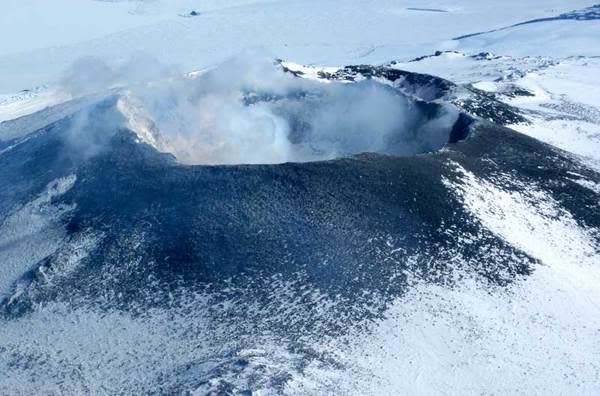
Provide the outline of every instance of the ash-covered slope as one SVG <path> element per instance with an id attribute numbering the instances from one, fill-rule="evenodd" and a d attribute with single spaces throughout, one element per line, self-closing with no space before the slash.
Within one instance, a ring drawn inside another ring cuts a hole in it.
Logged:
<path id="1" fill-rule="evenodd" d="M 600 175 L 566 153 L 502 126 L 520 117 L 518 111 L 477 90 L 467 92 L 441 78 L 369 66 L 350 66 L 319 78 L 330 80 L 375 79 L 409 101 L 420 125 L 438 117 L 449 101 L 460 108 L 451 126 L 438 126 L 446 138 L 444 146 L 407 153 L 353 153 L 325 161 L 254 165 L 183 165 L 171 154 L 160 152 L 131 130 L 118 107 L 119 96 L 104 98 L 28 134 L 0 141 L 0 255 L 3 272 L 2 329 L 0 369 L 9 375 L 0 385 L 4 391 L 61 392 L 243 394 L 258 391 L 277 393 L 323 393 L 338 389 L 376 394 L 385 390 L 370 382 L 375 374 L 394 382 L 385 371 L 369 373 L 359 361 L 373 352 L 356 349 L 349 360 L 344 349 L 369 333 L 377 346 L 378 327 L 400 306 L 413 306 L 418 289 L 434 287 L 460 291 L 467 281 L 498 295 L 500 301 L 513 299 L 501 290 L 512 290 L 553 262 L 526 240 L 515 239 L 510 227 L 538 232 L 563 225 L 574 233 L 563 237 L 571 243 L 581 241 L 582 265 L 599 264 L 600 192 L 584 185 L 600 185 Z M 289 100 L 264 94 L 244 97 L 245 106 Z M 592 362 L 579 383 L 589 391 L 598 388 L 592 377 L 600 368 Z M 546 356 L 531 356 L 524 376 L 538 375 Z M 516 226 L 510 207 L 530 210 Z M 485 375 L 474 386 L 484 390 L 493 378 Z M 19 331 L 19 327 L 45 335 L 46 339 Z M 440 302 L 439 318 L 452 308 Z M 593 347 L 584 352 L 588 358 L 600 355 Z M 301 94 L 290 102 L 295 105 L 308 99 Z M 490 198 L 487 209 L 476 206 Z M 406 326 L 415 318 L 405 313 Z"/>

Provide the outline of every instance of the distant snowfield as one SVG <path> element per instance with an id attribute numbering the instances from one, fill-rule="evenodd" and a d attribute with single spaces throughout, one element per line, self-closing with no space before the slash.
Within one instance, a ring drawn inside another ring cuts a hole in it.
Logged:
<path id="1" fill-rule="evenodd" d="M 564 12 L 591 6 L 593 2 L 580 0 L 504 1 L 500 8 L 497 1 L 442 0 L 428 1 L 359 0 L 348 2 L 325 0 L 316 3 L 305 0 L 267 1 L 236 0 L 232 2 L 178 0 L 134 1 L 57 0 L 52 2 L 41 0 L 5 0 L 0 8 L 0 37 L 10 38 L 0 41 L 0 94 L 7 94 L 55 81 L 63 70 L 75 60 L 87 55 L 94 55 L 108 62 L 118 62 L 137 52 L 144 52 L 165 63 L 179 65 L 186 71 L 208 67 L 248 49 L 259 49 L 273 57 L 283 58 L 306 64 L 336 65 L 354 63 L 373 63 L 414 57 L 441 49 L 455 49 L 464 45 L 450 39 L 461 35 L 500 28 L 531 19 L 558 15 Z M 463 44 L 472 49 L 491 44 L 480 36 Z M 580 33 L 591 42 L 598 24 L 591 20 L 592 31 Z M 563 21 L 568 27 L 577 23 L 577 33 L 587 22 Z M 186 19 L 181 16 L 194 10 L 201 15 Z M 600 51 L 591 44 L 586 52 Z M 564 51 L 574 50 L 565 44 L 560 48 Z M 448 12 L 430 12 L 423 9 L 444 10 Z"/>

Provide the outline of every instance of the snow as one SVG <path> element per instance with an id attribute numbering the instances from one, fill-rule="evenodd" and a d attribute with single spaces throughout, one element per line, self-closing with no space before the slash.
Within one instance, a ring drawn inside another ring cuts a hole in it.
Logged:
<path id="1" fill-rule="evenodd" d="M 600 77 L 600 63 L 599 59 L 579 58 L 564 60 L 556 65 L 540 71 L 529 73 L 522 78 L 517 80 L 516 84 L 534 93 L 533 97 L 517 97 L 506 102 L 531 112 L 528 118 L 532 122 L 528 124 L 512 125 L 511 127 L 521 132 L 583 157 L 586 163 L 600 170 L 600 91 L 589 88 L 594 86 Z"/>
<path id="2" fill-rule="evenodd" d="M 600 252 L 591 235 L 595 231 L 581 227 L 566 210 L 537 186 L 524 184 L 507 175 L 498 175 L 493 181 L 480 179 L 453 162 L 449 167 L 462 176 L 459 182 L 445 181 L 450 194 L 458 195 L 473 218 L 500 237 L 540 260 L 533 273 L 506 287 L 493 286 L 468 276 L 453 287 L 420 283 L 392 304 L 384 318 L 361 327 L 344 337 L 307 337 L 308 348 L 327 359 L 317 359 L 297 367 L 298 356 L 290 351 L 293 345 L 266 332 L 261 337 L 243 340 L 232 335 L 229 327 L 215 324 L 201 295 L 194 297 L 187 308 L 175 310 L 152 309 L 139 316 L 116 311 L 99 312 L 88 308 L 72 308 L 62 303 L 53 303 L 21 318 L 1 323 L 5 337 L 0 338 L 0 348 L 11 352 L 0 356 L 0 370 L 9 374 L 0 380 L 0 391 L 23 393 L 130 393 L 161 389 L 166 392 L 186 380 L 203 384 L 190 390 L 204 395 L 227 379 L 242 391 L 251 377 L 265 380 L 254 387 L 265 394 L 316 395 L 335 391 L 341 394 L 417 394 L 437 395 L 454 394 L 597 394 L 600 390 L 600 345 L 596 342 L 600 333 L 600 274 L 597 269 Z M 274 285 L 286 320 L 294 317 L 296 306 L 285 298 L 285 287 Z M 281 393 L 273 389 L 266 379 L 277 375 L 292 376 Z M 231 370 L 226 356 L 245 359 L 248 363 L 242 371 Z M 326 312 L 327 301 L 317 295 L 311 313 Z M 27 357 L 29 366 L 25 369 L 12 362 L 20 357 Z M 204 374 L 212 368 L 231 375 L 210 377 Z"/>
<path id="3" fill-rule="evenodd" d="M 54 90 L 51 90 L 46 87 L 37 87 L 37 88 L 12 95 L 5 95 L 0 98 L 0 122 L 17 118 L 34 113 L 48 107 L 54 106 L 67 100 L 69 98 Z"/>
<path id="4" fill-rule="evenodd" d="M 575 182 L 584 187 L 596 193 L 596 194 L 600 194 L 600 184 L 586 179 L 574 179 Z"/>
<path id="5" fill-rule="evenodd" d="M 506 1 L 499 8 L 496 1 L 442 0 L 413 1 L 377 0 L 357 0 L 347 4 L 332 0 L 323 0 L 317 5 L 306 0 L 242 1 L 228 2 L 206 1 L 103 2 L 88 0 L 8 0 L 3 3 L 0 15 L 0 36 L 13 38 L 0 42 L 0 93 L 10 93 L 55 81 L 69 64 L 86 55 L 94 55 L 110 62 L 118 62 L 137 52 L 144 52 L 167 64 L 176 64 L 188 71 L 212 66 L 247 49 L 261 49 L 275 58 L 289 59 L 299 63 L 337 66 L 342 64 L 384 62 L 394 59 L 415 57 L 453 44 L 450 39 L 463 34 L 503 27 L 530 19 L 555 15 L 559 13 L 590 6 L 593 2 L 580 0 Z M 197 10 L 201 15 L 194 18 L 180 18 L 179 13 Z M 417 12 L 408 8 L 445 9 L 449 12 Z M 581 22 L 565 21 L 565 26 L 572 24 Z"/>
<path id="6" fill-rule="evenodd" d="M 71 188 L 77 179 L 72 175 L 67 177 L 58 179 L 50 183 L 44 192 L 30 202 L 14 210 L 0 225 L 0 267 L 0 301 L 9 295 L 14 284 L 25 272 L 29 270 L 41 260 L 54 252 L 57 248 L 65 233 L 59 222 L 61 217 L 71 211 L 75 207 L 62 205 L 55 206 L 51 203 L 54 198 L 63 194 Z"/>
<path id="7" fill-rule="evenodd" d="M 478 84 L 484 83 L 488 85 L 480 88 L 486 90 L 497 80 L 503 80 L 513 75 L 518 77 L 524 73 L 543 69 L 557 62 L 547 57 L 527 57 L 521 58 L 489 53 L 484 60 L 479 60 L 471 55 L 460 52 L 445 52 L 435 56 L 428 57 L 418 61 L 400 62 L 390 65 L 399 69 L 438 76 L 452 81 L 459 84 L 473 83 Z"/>
<path id="8" fill-rule="evenodd" d="M 600 77 L 600 59 L 596 57 L 568 57 L 560 59 L 553 59 L 547 56 L 516 57 L 492 54 L 486 59 L 476 59 L 463 53 L 450 52 L 414 62 L 396 63 L 393 67 L 416 72 L 436 75 L 489 92 L 495 93 L 498 99 L 522 110 L 529 123 L 509 125 L 511 128 L 579 156 L 590 166 L 600 170 L 600 90 L 593 89 Z M 515 87 L 526 90 L 531 95 L 511 97 L 503 93 Z"/>
<path id="9" fill-rule="evenodd" d="M 463 39 L 448 46 L 447 49 L 456 49 L 472 53 L 484 48 L 488 51 L 515 56 L 551 56 L 556 58 L 572 56 L 600 56 L 600 49 L 598 45 L 598 37 L 600 37 L 600 24 L 599 20 L 583 21 L 564 20 L 522 25 L 508 29 Z"/>
<path id="10" fill-rule="evenodd" d="M 302 77 L 305 78 L 322 82 L 326 83 L 330 83 L 330 80 L 322 78 L 319 75 L 320 72 L 325 73 L 330 73 L 332 74 L 340 70 L 340 67 L 312 67 L 298 64 L 293 62 L 287 61 L 283 61 L 281 64 L 283 67 L 288 69 L 293 72 L 301 73 Z"/>
<path id="11" fill-rule="evenodd" d="M 598 80 L 600 73 L 600 59 L 596 58 L 576 58 L 565 60 L 544 70 L 529 74 L 518 81 L 518 84 L 537 93 L 543 94 L 545 92 L 549 93 L 555 99 L 566 99 L 575 103 L 579 103 L 600 108 L 600 93 L 593 89 L 590 89 Z M 537 98 L 532 100 L 534 102 L 539 101 L 539 95 L 536 95 Z"/>
<path id="12" fill-rule="evenodd" d="M 419 285 L 394 303 L 384 318 L 368 332 L 360 332 L 342 340 L 333 340 L 322 348 L 335 354 L 346 369 L 338 371 L 312 364 L 301 377 L 294 378 L 289 386 L 291 394 L 321 394 L 330 388 L 344 394 L 358 388 L 366 395 L 395 394 L 416 394 L 439 395 L 456 394 L 491 395 L 520 394 L 597 394 L 600 390 L 600 345 L 596 342 L 600 334 L 599 273 L 600 251 L 591 236 L 592 230 L 583 229 L 551 198 L 534 186 L 520 185 L 524 192 L 517 192 L 505 187 L 508 176 L 500 177 L 494 182 L 482 180 L 455 164 L 449 164 L 465 177 L 460 185 L 446 181 L 448 188 L 463 199 L 465 207 L 487 228 L 502 238 L 541 260 L 534 273 L 505 288 L 492 286 L 466 277 L 453 288 L 427 284 Z"/>
<path id="13" fill-rule="evenodd" d="M 271 383 L 272 379 L 294 373 L 299 374 L 295 367 L 300 357 L 291 350 L 287 340 L 276 338 L 268 330 L 260 334 L 235 334 L 239 324 L 252 326 L 252 321 L 242 314 L 235 318 L 235 323 L 227 322 L 227 318 L 219 314 L 211 315 L 214 310 L 220 311 L 236 301 L 221 301 L 217 306 L 211 305 L 206 295 L 190 295 L 188 304 L 168 309 L 160 308 L 145 309 L 137 316 L 125 312 L 72 306 L 65 303 L 50 303 L 40 307 L 30 314 L 14 320 L 0 319 L 2 334 L 0 338 L 0 350 L 10 352 L 0 354 L 0 372 L 7 375 L 0 376 L 0 393 L 5 394 L 123 394 L 180 393 L 183 382 L 189 394 L 217 394 L 221 383 L 227 381 L 234 385 L 235 394 L 240 394 L 252 384 L 256 394 L 277 394 Z M 296 315 L 308 315 L 288 294 L 288 285 L 275 282 L 271 290 L 278 295 L 277 301 L 286 304 L 279 307 L 278 320 L 291 320 Z M 303 293 L 302 301 L 311 300 L 311 314 L 316 316 L 320 310 L 327 310 L 326 302 L 322 302 L 318 292 L 312 291 L 314 295 Z M 27 358 L 27 367 L 13 363 Z M 126 261 L 116 265 L 129 265 Z"/>

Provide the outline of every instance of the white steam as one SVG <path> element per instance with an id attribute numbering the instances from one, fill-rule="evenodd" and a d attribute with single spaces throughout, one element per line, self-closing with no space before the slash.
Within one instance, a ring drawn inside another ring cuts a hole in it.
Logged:
<path id="1" fill-rule="evenodd" d="M 387 86 L 373 81 L 364 81 L 352 84 L 337 83 L 327 84 L 300 78 L 283 72 L 271 62 L 259 57 L 248 56 L 233 59 L 212 70 L 192 76 L 174 77 L 174 69 L 162 66 L 156 62 L 139 58 L 122 66 L 112 68 L 97 60 L 87 59 L 76 64 L 63 80 L 63 88 L 75 96 L 117 86 L 123 86 L 117 108 L 127 121 L 125 126 L 137 133 L 141 141 L 174 154 L 180 162 L 191 164 L 249 164 L 315 161 L 368 152 L 402 155 L 408 155 L 437 150 L 447 142 L 450 129 L 458 113 L 451 108 L 440 108 L 426 115 L 419 105 Z"/>

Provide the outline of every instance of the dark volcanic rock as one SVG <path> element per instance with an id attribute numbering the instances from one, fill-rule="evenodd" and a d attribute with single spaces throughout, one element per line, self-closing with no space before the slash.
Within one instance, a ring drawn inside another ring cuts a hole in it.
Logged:
<path id="1" fill-rule="evenodd" d="M 592 180 L 600 180 L 597 174 L 581 169 L 574 161 L 546 145 L 508 129 L 462 116 L 452 132 L 451 143 L 442 152 L 406 157 L 367 154 L 330 161 L 298 164 L 219 166 L 185 166 L 143 144 L 138 144 L 132 131 L 115 130 L 106 148 L 84 162 L 61 156 L 68 119 L 51 125 L 24 144 L 0 156 L 0 185 L 4 186 L 1 201 L 11 203 L 38 194 L 51 179 L 76 173 L 76 185 L 54 203 L 76 206 L 65 225 L 71 239 L 82 233 L 92 232 L 102 235 L 101 241 L 73 273 L 49 284 L 34 270 L 28 291 L 5 306 L 6 312 L 20 312 L 33 302 L 78 295 L 93 299 L 111 289 L 111 295 L 127 296 L 109 303 L 125 307 L 133 303 L 162 304 L 165 295 L 178 288 L 203 289 L 246 284 L 279 276 L 292 280 L 301 272 L 305 283 L 333 295 L 344 296 L 358 307 L 357 296 L 370 293 L 392 297 L 404 292 L 414 277 L 431 282 L 452 283 L 454 270 L 464 270 L 501 285 L 530 272 L 533 260 L 474 222 L 443 180 L 458 180 L 454 163 L 485 180 L 499 174 L 514 174 L 519 180 L 544 187 L 580 220 L 593 227 L 600 225 L 600 216 L 591 216 L 580 209 L 584 201 L 597 199 L 593 193 L 570 182 L 567 172 L 574 169 Z M 39 264 L 46 275 L 65 253 L 60 249 Z M 476 235 L 478 239 L 467 244 L 460 242 L 465 235 Z M 458 267 L 446 265 L 456 256 L 463 257 Z M 446 229 L 457 229 L 459 233 L 446 233 Z M 259 289 L 251 292 L 261 299 Z M 151 290 L 154 300 L 146 301 Z M 464 141 L 466 130 L 472 134 Z"/>

